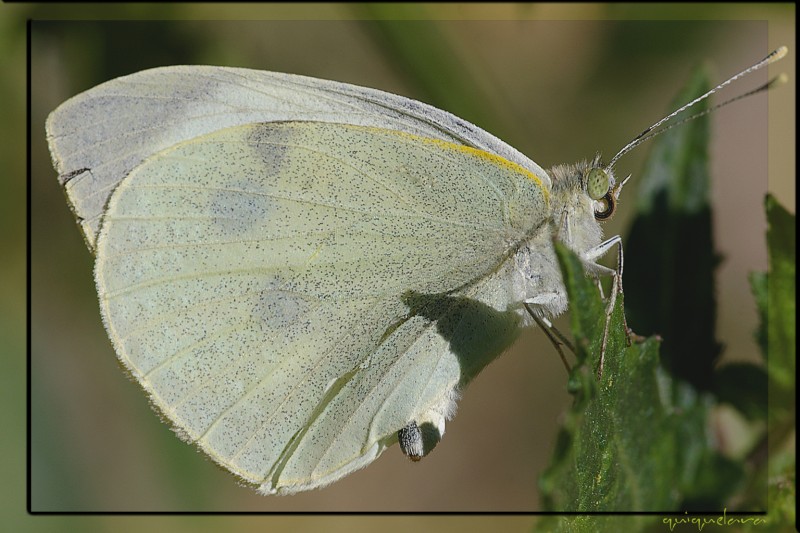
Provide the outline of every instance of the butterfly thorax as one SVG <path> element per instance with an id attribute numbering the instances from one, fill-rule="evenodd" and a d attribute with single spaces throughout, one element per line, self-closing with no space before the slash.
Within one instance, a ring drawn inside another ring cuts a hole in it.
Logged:
<path id="1" fill-rule="evenodd" d="M 602 237 L 600 222 L 606 212 L 614 206 L 605 202 L 614 202 L 617 198 L 597 200 L 590 195 L 601 195 L 587 185 L 591 180 L 593 169 L 603 169 L 598 155 L 593 160 L 580 162 L 576 164 L 555 166 L 548 171 L 553 184 L 550 193 L 550 220 L 520 248 L 514 259 L 515 264 L 514 289 L 517 301 L 531 303 L 542 316 L 553 317 L 565 312 L 568 304 L 565 290 L 552 243 L 556 238 L 567 245 L 580 256 L 600 244 Z M 609 170 L 602 170 L 607 174 L 608 188 L 603 194 L 614 194 L 614 179 Z"/>

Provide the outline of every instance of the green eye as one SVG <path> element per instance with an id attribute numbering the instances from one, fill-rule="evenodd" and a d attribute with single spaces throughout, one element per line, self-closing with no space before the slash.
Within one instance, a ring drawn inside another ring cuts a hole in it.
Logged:
<path id="1" fill-rule="evenodd" d="M 600 168 L 592 168 L 586 176 L 586 190 L 588 195 L 594 200 L 599 200 L 605 196 L 608 192 L 610 187 L 610 180 L 606 172 Z"/>

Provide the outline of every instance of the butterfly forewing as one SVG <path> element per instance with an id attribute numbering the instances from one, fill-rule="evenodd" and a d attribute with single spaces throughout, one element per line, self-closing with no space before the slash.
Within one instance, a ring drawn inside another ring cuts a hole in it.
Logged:
<path id="1" fill-rule="evenodd" d="M 90 249 L 94 250 L 101 219 L 109 197 L 123 178 L 148 157 L 172 146 L 231 126 L 291 120 L 305 120 L 381 127 L 470 146 L 498 155 L 522 166 L 549 184 L 547 174 L 536 164 L 513 148 L 479 128 L 451 114 L 420 102 L 374 89 L 295 75 L 235 68 L 200 66 L 173 66 L 147 70 L 106 82 L 65 102 L 47 118 L 47 135 L 54 163 Z"/>

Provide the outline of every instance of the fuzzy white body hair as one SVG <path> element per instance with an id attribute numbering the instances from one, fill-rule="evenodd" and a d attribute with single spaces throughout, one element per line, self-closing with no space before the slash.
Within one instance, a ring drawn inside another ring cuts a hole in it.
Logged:
<path id="1" fill-rule="evenodd" d="M 549 173 L 552 181 L 549 222 L 541 227 L 517 252 L 513 258 L 513 270 L 512 289 L 525 325 L 530 325 L 533 321 L 521 304 L 526 303 L 543 318 L 552 318 L 564 312 L 568 306 L 567 296 L 552 241 L 556 238 L 565 244 L 583 259 L 585 268 L 592 273 L 595 262 L 586 259 L 586 254 L 601 243 L 603 235 L 601 225 L 594 215 L 603 205 L 587 195 L 584 177 L 589 170 L 600 166 L 600 155 L 590 161 L 583 161 L 576 164 L 554 166 Z M 611 188 L 615 179 L 609 174 Z"/>

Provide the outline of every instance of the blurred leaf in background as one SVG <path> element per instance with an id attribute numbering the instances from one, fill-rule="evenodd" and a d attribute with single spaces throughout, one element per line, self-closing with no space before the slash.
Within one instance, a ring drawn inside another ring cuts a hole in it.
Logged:
<path id="1" fill-rule="evenodd" d="M 0 488 L 0 515 L 2 524 L 13 523 L 5 518 L 19 501 L 18 513 L 22 513 L 25 482 L 26 410 L 25 394 L 26 356 L 26 250 L 26 219 L 28 214 L 25 192 L 25 164 L 26 144 L 24 135 L 26 114 L 25 43 L 25 27 L 20 20 L 4 13 L 5 5 L 0 5 L 0 62 L 2 69 L 0 81 L 0 162 L 3 171 L 0 180 L 0 245 L 2 249 L 0 256 L 0 365 L 0 419 L 3 429 L 3 436 L 0 440 L 0 467 L 7 481 Z"/>
<path id="2" fill-rule="evenodd" d="M 721 348 L 715 337 L 716 304 L 715 299 L 714 271 L 719 260 L 713 250 L 708 167 L 709 117 L 707 115 L 670 130 L 656 139 L 639 182 L 636 204 L 637 215 L 626 240 L 626 262 L 625 283 L 629 290 L 625 302 L 631 328 L 641 334 L 659 334 L 664 340 L 661 352 L 663 360 L 675 376 L 702 390 L 710 388 L 711 376 Z M 674 110 L 709 90 L 708 72 L 698 70 L 685 89 L 675 98 L 670 107 Z M 708 109 L 708 99 L 681 114 L 677 119 Z"/>

